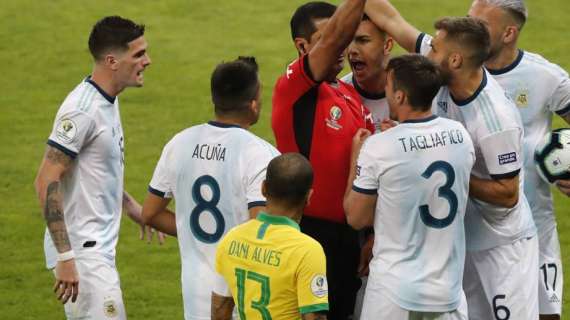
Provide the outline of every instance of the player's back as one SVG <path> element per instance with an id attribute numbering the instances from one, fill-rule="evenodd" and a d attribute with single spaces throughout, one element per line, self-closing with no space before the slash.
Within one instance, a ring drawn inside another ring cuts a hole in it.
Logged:
<path id="1" fill-rule="evenodd" d="M 534 163 L 534 152 L 538 144 L 551 129 L 553 112 L 563 116 L 570 111 L 570 81 L 566 72 L 558 66 L 546 60 L 540 55 L 520 50 L 516 60 L 510 65 L 502 69 L 489 71 L 510 97 L 514 101 L 521 116 L 524 127 L 524 143 L 525 193 L 529 202 L 537 228 L 546 232 L 555 226 L 555 218 L 553 214 L 552 199 L 549 184 L 539 176 Z"/>
<path id="2" fill-rule="evenodd" d="M 474 161 L 473 145 L 467 132 L 459 122 L 432 116 L 426 119 L 406 121 L 389 130 L 372 136 L 365 142 L 359 158 L 359 174 L 354 187 L 366 190 L 367 179 L 373 186 L 376 179 L 378 197 L 374 222 L 375 238 L 374 257 L 370 265 L 369 287 L 387 291 L 389 297 L 404 309 L 426 312 L 444 312 L 456 309 L 462 296 L 461 284 L 464 264 L 465 248 L 464 217 L 468 194 L 469 177 Z"/>
<path id="3" fill-rule="evenodd" d="M 257 219 L 250 221 L 231 230 L 221 242 L 217 254 L 217 270 L 224 278 L 229 286 L 242 319 L 301 319 L 301 313 L 323 311 L 328 309 L 326 273 L 324 251 L 317 241 L 300 232 L 298 224 L 289 218 L 261 213 Z"/>
<path id="4" fill-rule="evenodd" d="M 229 229 L 248 220 L 249 214 L 248 207 L 266 204 L 260 190 L 268 162 L 279 153 L 269 144 L 248 131 L 237 126 L 211 121 L 209 123 L 191 127 L 177 134 L 166 146 L 150 186 L 150 191 L 164 195 L 164 190 L 170 190 L 176 202 L 176 218 L 177 234 L 182 262 L 182 283 L 186 319 L 203 319 L 210 317 L 210 296 L 213 285 L 215 251 L 219 241 Z M 168 175 L 164 179 L 159 175 Z M 159 181 L 169 181 L 166 184 Z"/>

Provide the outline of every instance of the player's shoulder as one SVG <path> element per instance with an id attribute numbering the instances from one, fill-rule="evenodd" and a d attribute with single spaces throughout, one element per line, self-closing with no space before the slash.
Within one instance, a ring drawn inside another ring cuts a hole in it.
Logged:
<path id="1" fill-rule="evenodd" d="M 93 96 L 96 95 L 96 89 L 85 81 L 83 81 L 78 84 L 75 87 L 66 97 L 61 104 L 58 110 L 58 117 L 70 114 L 78 114 L 90 117 L 92 118 L 94 112 L 97 108 L 92 108 L 94 99 L 93 100 Z"/>
<path id="2" fill-rule="evenodd" d="M 568 77 L 567 72 L 558 65 L 548 60 L 539 54 L 526 51 L 524 51 L 524 55 L 521 62 L 521 65 L 534 69 L 541 73 L 532 73 L 532 77 L 539 76 L 549 75 L 557 77 Z"/>
<path id="3" fill-rule="evenodd" d="M 304 233 L 300 232 L 296 232 L 296 236 L 295 236 L 298 242 L 298 249 L 306 254 L 319 254 L 323 253 L 324 255 L 324 250 L 321 244 L 316 240 L 310 236 Z"/>
<path id="4" fill-rule="evenodd" d="M 278 150 L 271 144 L 267 141 L 251 132 L 247 130 L 241 130 L 243 131 L 242 135 L 243 141 L 246 147 L 246 155 L 250 154 L 254 155 L 264 154 L 274 156 L 276 156 L 280 154 Z"/>

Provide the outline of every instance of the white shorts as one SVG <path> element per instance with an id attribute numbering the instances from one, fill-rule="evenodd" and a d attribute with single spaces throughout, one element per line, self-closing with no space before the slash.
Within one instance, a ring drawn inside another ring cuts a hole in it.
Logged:
<path id="1" fill-rule="evenodd" d="M 497 247 L 487 250 L 467 252 L 464 274 L 463 287 L 467 298 L 470 320 L 487 320 L 491 319 L 506 320 L 538 320 L 538 275 L 536 271 L 538 264 L 538 241 L 536 237 L 522 239 L 510 244 Z"/>
<path id="2" fill-rule="evenodd" d="M 563 279 L 563 271 L 561 259 L 560 246 L 556 226 L 549 231 L 539 234 L 539 265 L 538 286 L 539 308 L 539 313 L 545 315 L 556 314 L 560 315 L 562 307 Z"/>
<path id="3" fill-rule="evenodd" d="M 126 319 L 126 315 L 122 297 L 122 292 L 120 288 L 120 282 L 116 268 L 105 261 L 95 259 L 77 258 L 75 262 L 79 277 L 79 294 L 75 304 L 70 300 L 64 305 L 65 313 L 67 319 L 91 319 L 95 320 L 104 319 L 122 320 Z"/>
<path id="4" fill-rule="evenodd" d="M 362 320 L 394 319 L 401 320 L 468 320 L 467 302 L 464 294 L 462 292 L 461 302 L 456 310 L 448 312 L 426 312 L 412 311 L 404 309 L 395 303 L 383 293 L 381 289 L 373 289 L 370 287 L 365 291 L 364 301 L 360 318 Z M 354 319 L 358 319 L 355 315 Z"/>

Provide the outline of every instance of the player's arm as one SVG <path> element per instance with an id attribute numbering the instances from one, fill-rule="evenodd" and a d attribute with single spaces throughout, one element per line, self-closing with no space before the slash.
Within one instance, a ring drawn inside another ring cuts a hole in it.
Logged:
<path id="1" fill-rule="evenodd" d="M 63 205 L 63 196 L 60 184 L 61 179 L 69 170 L 73 164 L 73 157 L 54 147 L 48 146 L 38 172 L 35 182 L 35 189 L 41 205 L 48 229 L 54 245 L 59 255 L 56 267 L 56 281 L 54 287 L 54 291 L 62 303 L 66 303 L 71 298 L 73 303 L 77 300 L 79 278 L 73 257 L 73 253 L 65 223 Z"/>
<path id="2" fill-rule="evenodd" d="M 358 189 L 353 187 L 357 174 L 358 166 L 357 162 L 359 154 L 365 139 L 369 137 L 371 133 L 365 129 L 359 129 L 353 138 L 351 154 L 351 162 L 349 176 L 345 193 L 343 204 L 347 219 L 348 224 L 357 230 L 373 224 L 374 214 L 377 198 L 377 193 L 363 192 L 363 189 Z"/>
<path id="3" fill-rule="evenodd" d="M 177 236 L 176 221 L 174 212 L 170 211 L 167 207 L 171 199 L 162 197 L 150 191 L 144 201 L 142 208 L 142 214 L 141 216 L 143 224 L 148 225 L 159 231 L 175 237 Z"/>
<path id="4" fill-rule="evenodd" d="M 340 4 L 335 12 L 326 25 L 320 38 L 308 54 L 309 67 L 314 81 L 319 82 L 324 80 L 330 74 L 332 69 L 342 53 L 350 43 L 362 17 L 364 6 L 367 0 L 346 0 Z"/>
<path id="5" fill-rule="evenodd" d="M 313 312 L 315 313 L 311 313 L 303 314 L 302 317 L 303 320 L 326 320 L 327 318 L 326 313 L 324 312 Z"/>
<path id="6" fill-rule="evenodd" d="M 421 32 L 403 18 L 394 6 L 386 0 L 368 0 L 365 8 L 365 12 L 373 23 L 393 37 L 396 42 L 402 47 L 409 52 L 415 52 L 416 48 L 416 43 Z"/>
<path id="7" fill-rule="evenodd" d="M 228 297 L 216 294 L 215 292 L 212 292 L 211 301 L 211 320 L 229 320 L 232 318 L 232 314 L 234 307 L 234 301 L 232 297 Z"/>
<path id="8" fill-rule="evenodd" d="M 518 203 L 519 195 L 519 177 L 518 173 L 515 177 L 502 179 L 490 180 L 479 178 L 473 175 L 471 175 L 469 186 L 469 195 L 477 199 L 499 206 L 507 208 L 512 208 Z"/>
<path id="9" fill-rule="evenodd" d="M 154 228 L 144 224 L 142 217 L 142 207 L 140 203 L 126 191 L 123 191 L 123 198 L 122 202 L 123 212 L 127 214 L 128 217 L 140 226 L 140 234 L 139 236 L 140 240 L 145 240 L 145 235 L 149 244 L 152 240 L 153 236 L 155 232 Z M 159 244 L 163 244 L 165 235 L 161 231 L 157 232 L 157 236 Z"/>

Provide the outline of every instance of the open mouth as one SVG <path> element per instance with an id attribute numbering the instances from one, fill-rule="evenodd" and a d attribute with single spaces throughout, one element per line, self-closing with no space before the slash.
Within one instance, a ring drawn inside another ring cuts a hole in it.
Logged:
<path id="1" fill-rule="evenodd" d="M 363 71 L 366 67 L 366 65 L 364 62 L 357 60 L 350 60 L 350 64 L 353 71 L 355 72 L 359 72 Z"/>

